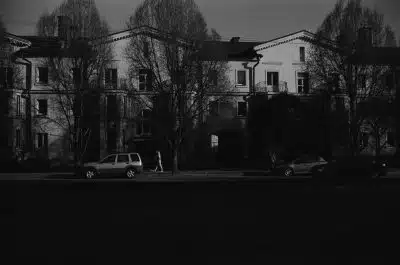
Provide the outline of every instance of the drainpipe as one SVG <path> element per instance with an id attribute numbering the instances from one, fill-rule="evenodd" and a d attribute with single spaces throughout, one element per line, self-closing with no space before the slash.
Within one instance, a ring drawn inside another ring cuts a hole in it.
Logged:
<path id="1" fill-rule="evenodd" d="M 14 63 L 27 66 L 26 67 L 26 82 L 25 91 L 27 92 L 26 96 L 22 97 L 26 99 L 25 110 L 25 151 L 28 152 L 32 152 L 33 150 L 32 135 L 32 127 L 31 106 L 31 97 L 30 93 L 31 89 L 32 67 L 32 62 L 27 59 L 22 57 L 17 57 L 21 59 L 26 62 L 25 63 L 19 62 L 17 62 L 15 58 L 13 61 Z"/>
<path id="2" fill-rule="evenodd" d="M 249 96 L 254 95 L 255 93 L 255 68 L 259 65 L 262 55 L 256 53 L 257 62 L 256 63 L 253 67 L 248 67 L 248 63 L 243 63 L 243 65 L 245 69 L 249 69 L 250 74 L 249 87 L 249 93 L 246 97 L 245 95 L 244 97 L 247 103 L 247 109 L 249 109 L 249 102 L 248 100 Z M 249 155 L 249 142 L 248 115 L 246 116 L 245 133 L 245 146 L 244 155 L 245 159 L 247 159 Z"/>

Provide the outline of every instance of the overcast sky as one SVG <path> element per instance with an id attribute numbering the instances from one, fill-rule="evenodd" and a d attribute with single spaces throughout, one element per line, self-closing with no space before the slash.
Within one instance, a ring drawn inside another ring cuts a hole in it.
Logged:
<path id="1" fill-rule="evenodd" d="M 196 0 L 206 20 L 209 27 L 214 27 L 225 38 L 237 36 L 247 39 L 267 40 L 303 29 L 315 31 L 326 15 L 333 7 L 337 0 Z M 0 0 L 0 13 L 3 17 L 8 32 L 19 35 L 33 35 L 35 31 L 35 24 L 40 14 L 46 10 L 50 12 L 63 1 L 61 0 Z M 122 30 L 129 15 L 133 13 L 135 8 L 142 0 L 95 0 L 101 15 L 107 19 L 113 31 Z M 400 0 L 363 0 L 366 5 L 376 8 L 385 15 L 385 21 L 394 28 L 398 39 L 400 35 Z"/>

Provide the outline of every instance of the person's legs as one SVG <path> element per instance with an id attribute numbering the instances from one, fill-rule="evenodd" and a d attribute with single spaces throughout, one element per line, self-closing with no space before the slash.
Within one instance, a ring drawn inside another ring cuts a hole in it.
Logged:
<path id="1" fill-rule="evenodd" d="M 160 172 L 163 172 L 163 167 L 161 162 L 160 160 L 157 167 L 160 169 Z"/>

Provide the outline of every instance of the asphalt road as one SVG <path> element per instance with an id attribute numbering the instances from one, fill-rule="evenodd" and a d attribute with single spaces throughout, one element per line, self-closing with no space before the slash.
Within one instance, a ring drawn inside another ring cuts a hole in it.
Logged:
<path id="1" fill-rule="evenodd" d="M 30 263 L 35 263 L 37 257 L 46 258 L 44 264 L 119 264 L 131 262 L 151 264 L 157 263 L 216 264 L 303 264 L 309 263 L 336 264 L 350 261 L 355 264 L 368 263 L 381 264 L 398 252 L 400 231 L 399 181 L 386 182 L 378 186 L 313 186 L 307 180 L 280 182 L 245 181 L 171 182 L 152 182 L 85 180 L 49 180 L 6 181 L 0 182 L 2 219 L 15 229 L 13 248 L 18 259 L 27 258 Z"/>

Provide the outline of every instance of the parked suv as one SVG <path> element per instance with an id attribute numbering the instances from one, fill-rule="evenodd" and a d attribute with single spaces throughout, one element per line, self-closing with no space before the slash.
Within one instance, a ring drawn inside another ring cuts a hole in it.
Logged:
<path id="1" fill-rule="evenodd" d="M 298 157 L 294 159 L 292 158 L 288 159 L 285 161 L 278 161 L 272 172 L 276 173 L 280 175 L 282 174 L 287 177 L 297 174 L 309 174 L 319 170 L 327 163 L 323 158 L 317 155 L 310 155 L 306 154 Z"/>
<path id="2" fill-rule="evenodd" d="M 85 163 L 83 167 L 83 172 L 85 177 L 89 179 L 99 176 L 108 175 L 123 175 L 129 178 L 134 178 L 136 174 L 143 173 L 143 164 L 140 155 L 137 153 L 118 153 L 116 154 L 112 154 L 107 156 L 103 159 L 98 162 L 89 163 Z"/>

